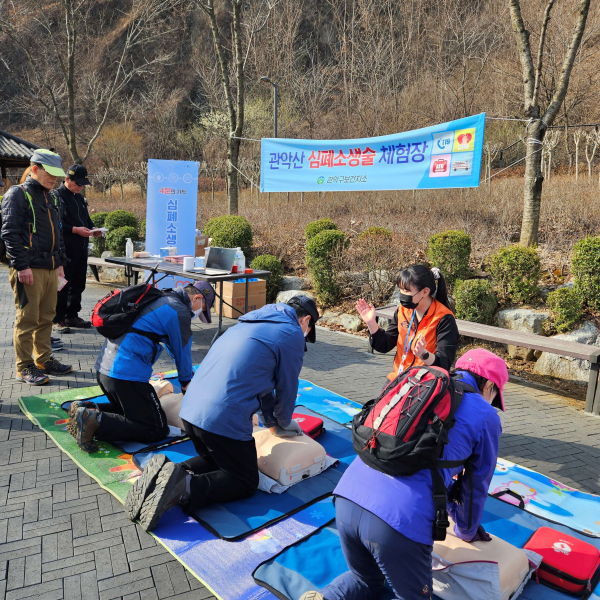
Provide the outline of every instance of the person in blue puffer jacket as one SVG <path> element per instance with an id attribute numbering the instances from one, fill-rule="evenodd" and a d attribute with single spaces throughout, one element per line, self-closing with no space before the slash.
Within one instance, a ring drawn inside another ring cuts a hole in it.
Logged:
<path id="1" fill-rule="evenodd" d="M 435 512 L 432 494 L 432 477 L 429 469 L 422 470 L 411 476 L 389 476 L 368 466 L 357 457 L 344 474 L 334 492 L 336 499 L 336 521 L 342 548 L 349 570 L 320 591 L 308 591 L 299 600 L 377 600 L 383 592 L 386 580 L 393 591 L 395 600 L 432 599 L 432 532 Z M 501 424 L 497 409 L 504 410 L 503 389 L 508 377 L 506 362 L 484 348 L 467 351 L 456 363 L 457 375 L 467 384 L 480 393 L 466 392 L 455 416 L 456 423 L 449 433 L 449 443 L 444 447 L 443 461 L 463 460 L 469 457 L 473 472 L 471 491 L 467 476 L 463 478 L 458 502 L 448 502 L 448 511 L 455 523 L 455 535 L 468 542 L 491 540 L 480 524 L 489 487 L 497 462 Z M 462 472 L 464 466 L 440 470 L 448 491 L 454 483 L 453 477 Z M 469 508 L 473 511 L 469 528 Z"/>
<path id="2" fill-rule="evenodd" d="M 126 514 L 133 521 L 139 516 L 141 527 L 148 531 L 154 528 L 165 511 L 177 504 L 190 514 L 210 504 L 243 499 L 252 496 L 258 488 L 259 481 L 257 452 L 253 435 L 252 416 L 260 411 L 263 423 L 275 436 L 284 437 L 303 435 L 302 429 L 292 418 L 297 396 L 299 375 L 302 367 L 307 341 L 315 342 L 315 324 L 319 316 L 314 300 L 298 295 L 287 302 L 269 305 L 240 317 L 237 325 L 228 329 L 211 348 L 196 372 L 184 398 L 180 414 L 186 432 L 192 440 L 198 456 L 180 464 L 170 463 L 163 454 L 154 455 L 128 494 L 125 505 Z"/>
<path id="3" fill-rule="evenodd" d="M 168 292 L 142 309 L 130 332 L 113 340 L 107 339 L 95 363 L 98 384 L 110 402 L 110 408 L 100 411 L 95 403 L 90 401 L 74 401 L 69 410 L 70 421 L 68 428 L 82 450 L 89 453 L 96 451 L 97 447 L 93 440 L 108 441 L 122 440 L 151 443 L 163 440 L 169 432 L 166 416 L 159 402 L 157 394 L 149 381 L 153 371 L 153 365 L 160 356 L 164 345 L 177 366 L 179 382 L 184 393 L 193 376 L 191 351 L 192 343 L 191 320 L 205 309 L 205 293 L 197 287 L 205 282 L 198 282 L 184 288 L 180 287 Z"/>

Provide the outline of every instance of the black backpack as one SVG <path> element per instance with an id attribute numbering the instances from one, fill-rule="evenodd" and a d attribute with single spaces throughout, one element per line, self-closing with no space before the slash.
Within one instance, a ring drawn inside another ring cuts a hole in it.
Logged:
<path id="1" fill-rule="evenodd" d="M 433 528 L 433 540 L 444 541 L 449 524 L 447 510 L 447 490 L 439 468 L 451 468 L 464 465 L 467 476 L 471 479 L 472 474 L 468 456 L 464 460 L 448 461 L 443 459 L 443 450 L 449 440 L 448 435 L 455 422 L 454 416 L 462 400 L 464 392 L 475 392 L 476 390 L 439 367 L 411 367 L 400 374 L 383 390 L 379 397 L 366 403 L 361 411 L 353 417 L 352 434 L 354 449 L 365 464 L 388 475 L 397 476 L 410 476 L 423 469 L 429 469 L 432 475 L 433 497 L 436 513 Z M 460 496 L 458 486 L 452 492 L 452 499 L 457 500 Z"/>
<path id="2" fill-rule="evenodd" d="M 160 290 L 153 286 L 149 281 L 153 274 L 153 271 L 144 283 L 121 289 L 114 290 L 98 302 L 93 309 L 91 317 L 92 324 L 101 335 L 111 340 L 116 339 L 128 333 L 133 332 L 146 337 L 157 344 L 163 341 L 163 337 L 155 333 L 134 329 L 133 324 L 140 315 L 142 309 L 165 295 L 172 293 L 172 290 Z"/>

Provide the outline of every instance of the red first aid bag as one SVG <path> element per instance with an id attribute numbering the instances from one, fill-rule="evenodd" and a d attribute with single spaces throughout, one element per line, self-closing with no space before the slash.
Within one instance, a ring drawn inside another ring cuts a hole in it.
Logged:
<path id="1" fill-rule="evenodd" d="M 574 594 L 582 594 L 591 592 L 598 579 L 598 570 L 600 566 L 600 551 L 595 546 L 576 538 L 548 527 L 540 527 L 531 537 L 524 547 L 541 555 L 543 560 L 538 570 L 538 578 L 551 587 Z"/>
<path id="2" fill-rule="evenodd" d="M 320 435 L 320 434 L 325 432 L 324 424 L 322 419 L 317 417 L 296 413 L 294 413 L 292 417 L 300 426 L 306 435 L 314 439 Z"/>

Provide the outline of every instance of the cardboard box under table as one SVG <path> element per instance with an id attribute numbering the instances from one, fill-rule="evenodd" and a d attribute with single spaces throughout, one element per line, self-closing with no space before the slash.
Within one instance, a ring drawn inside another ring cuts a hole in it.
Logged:
<path id="1" fill-rule="evenodd" d="M 223 284 L 223 316 L 236 319 L 240 317 L 244 312 L 246 300 L 246 282 L 237 282 L 225 281 Z M 248 283 L 248 312 L 263 307 L 266 303 L 266 280 L 259 280 Z M 215 312 L 219 315 L 220 303 L 216 301 L 215 306 Z"/>

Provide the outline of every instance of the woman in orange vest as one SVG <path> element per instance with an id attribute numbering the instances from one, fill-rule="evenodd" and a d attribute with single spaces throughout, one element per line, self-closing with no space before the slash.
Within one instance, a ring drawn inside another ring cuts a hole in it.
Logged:
<path id="1" fill-rule="evenodd" d="M 438 366 L 448 371 L 454 362 L 459 340 L 459 334 L 454 315 L 449 307 L 446 285 L 443 277 L 437 268 L 430 269 L 423 265 L 413 265 L 401 271 L 396 282 L 400 292 L 400 305 L 386 330 L 381 329 L 376 321 L 374 306 L 361 299 L 356 303 L 356 308 L 370 332 L 370 343 L 373 349 L 384 354 L 395 348 L 397 349 L 392 372 L 387 376 L 390 381 L 403 371 L 413 366 Z"/>

